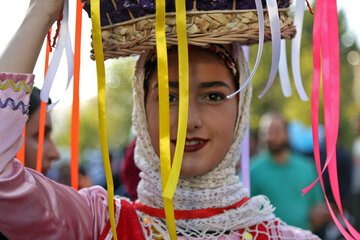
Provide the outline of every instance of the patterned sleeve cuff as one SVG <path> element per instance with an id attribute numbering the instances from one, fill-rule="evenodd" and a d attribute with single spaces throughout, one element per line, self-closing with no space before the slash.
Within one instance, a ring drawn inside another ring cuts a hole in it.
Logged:
<path id="1" fill-rule="evenodd" d="M 28 74 L 20 73 L 22 74 L 14 73 L 0 73 L 0 109 L 9 108 L 15 111 L 18 110 L 24 114 L 28 114 L 28 103 L 25 101 L 28 97 L 25 96 L 32 92 L 34 78 L 34 74 Z"/>
<path id="2" fill-rule="evenodd" d="M 21 134 L 28 117 L 28 107 L 30 94 L 33 86 L 34 76 L 33 74 L 0 73 L 0 131 L 2 136 L 7 136 L 4 138 L 0 138 L 0 175 L 9 161 L 13 159 L 20 148 L 22 144 L 22 139 Z"/>
<path id="3" fill-rule="evenodd" d="M 19 73 L 0 73 L 0 90 L 6 90 L 10 88 L 14 91 L 18 92 L 22 90 L 26 92 L 26 93 L 30 93 L 32 89 L 34 80 L 34 76 L 33 74 Z"/>

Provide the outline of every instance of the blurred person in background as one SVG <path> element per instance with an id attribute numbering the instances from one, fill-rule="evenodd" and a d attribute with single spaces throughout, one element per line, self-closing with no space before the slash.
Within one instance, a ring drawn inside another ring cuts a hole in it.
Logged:
<path id="1" fill-rule="evenodd" d="M 250 132 L 249 152 L 250 156 L 251 157 L 255 156 L 257 153 L 258 155 L 259 149 L 260 151 L 259 147 L 259 143 L 258 130 L 255 130 Z"/>
<path id="2" fill-rule="evenodd" d="M 352 147 L 352 156 L 354 165 L 353 184 L 352 188 L 352 192 L 356 194 L 360 194 L 360 115 L 358 115 L 355 120 L 354 123 L 354 131 L 356 135 L 356 137 Z"/>
<path id="3" fill-rule="evenodd" d="M 360 210 L 359 206 L 360 198 L 360 115 L 358 115 L 354 120 L 354 124 L 353 126 L 356 137 L 352 147 L 352 159 L 353 163 L 352 174 L 352 181 L 351 194 L 352 192 L 351 201 L 351 212 L 354 216 L 356 220 L 357 224 L 357 229 L 360 229 Z"/>
<path id="4" fill-rule="evenodd" d="M 301 196 L 301 190 L 311 184 L 316 178 L 316 171 L 315 167 L 307 157 L 294 153 L 289 146 L 289 137 L 287 127 L 287 123 L 281 114 L 273 112 L 269 112 L 261 117 L 259 129 L 259 138 L 267 148 L 255 156 L 254 156 L 251 162 L 251 195 L 267 195 L 276 209 L 275 212 L 278 217 L 292 225 L 307 229 L 313 228 L 319 224 L 325 223 L 330 216 L 329 213 L 321 208 L 318 215 L 314 216 L 310 213 L 315 209 L 322 205 L 323 199 L 320 186 L 316 185 L 311 191 L 304 196 Z"/>
<path id="5" fill-rule="evenodd" d="M 36 169 L 37 158 L 38 144 L 39 128 L 40 112 L 41 99 L 40 101 L 40 91 L 38 88 L 34 87 L 32 92 L 30 96 L 29 109 L 29 116 L 28 120 L 26 124 L 25 145 L 25 166 L 32 169 Z M 43 150 L 42 169 L 42 173 L 46 175 L 47 172 L 51 165 L 51 162 L 59 159 L 60 155 L 56 145 L 51 136 L 52 130 L 52 122 L 51 117 L 49 112 L 46 113 L 45 130 Z M 50 98 L 48 104 L 50 104 L 51 102 Z"/>
<path id="6" fill-rule="evenodd" d="M 84 167 L 82 166 L 80 166 L 79 169 L 79 189 L 90 187 L 94 185 L 92 180 L 88 174 L 86 172 Z"/>

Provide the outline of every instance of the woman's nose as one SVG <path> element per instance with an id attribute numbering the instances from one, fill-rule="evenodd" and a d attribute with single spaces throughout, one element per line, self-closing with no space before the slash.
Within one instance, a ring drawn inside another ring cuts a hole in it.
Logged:
<path id="1" fill-rule="evenodd" d="M 195 102 L 197 101 L 190 101 L 189 104 L 188 119 L 188 123 L 187 125 L 188 131 L 195 130 L 201 128 L 202 124 L 201 114 L 200 110 L 200 106 Z"/>
<path id="2" fill-rule="evenodd" d="M 52 139 L 50 138 L 48 142 L 47 151 L 46 149 L 47 157 L 48 159 L 52 161 L 52 160 L 56 160 L 60 158 L 60 154 L 56 146 L 56 145 Z"/>

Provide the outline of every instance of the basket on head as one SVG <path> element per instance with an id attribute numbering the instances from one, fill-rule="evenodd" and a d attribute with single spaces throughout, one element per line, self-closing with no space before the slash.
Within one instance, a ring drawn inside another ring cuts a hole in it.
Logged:
<path id="1" fill-rule="evenodd" d="M 228 44 L 235 42 L 246 45 L 257 43 L 259 38 L 259 33 L 258 18 L 254 0 L 186 0 L 187 18 L 188 43 L 192 45 L 205 46 L 209 44 Z M 147 50 L 152 49 L 156 46 L 155 33 L 155 0 L 101 0 L 100 4 L 103 45 L 105 59 L 144 53 Z M 279 0 L 278 3 L 281 34 L 282 38 L 290 39 L 295 36 L 296 30 L 292 20 L 288 13 L 288 8 L 291 0 Z M 176 25 L 175 16 L 175 0 L 166 0 L 166 24 L 165 28 L 167 41 L 167 46 L 177 45 Z M 269 18 L 266 8 L 264 9 L 265 27 L 265 40 L 271 40 L 271 34 Z M 84 8 L 90 16 L 90 0 L 83 0 L 84 4 Z M 265 8 L 266 6 L 265 1 L 262 1 Z"/>

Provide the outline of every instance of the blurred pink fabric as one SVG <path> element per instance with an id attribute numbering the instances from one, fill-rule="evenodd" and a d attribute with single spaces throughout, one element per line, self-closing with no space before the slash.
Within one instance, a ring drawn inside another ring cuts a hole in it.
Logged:
<path id="1" fill-rule="evenodd" d="M 14 111 L 11 107 L 0 108 L 0 130 L 1 134 L 0 145 L 0 232 L 2 232 L 10 239 L 97 239 L 100 235 L 108 219 L 107 202 L 107 195 L 105 190 L 100 187 L 94 187 L 77 191 L 69 187 L 61 185 L 30 169 L 24 168 L 20 162 L 14 158 L 22 143 L 21 133 L 28 116 L 19 109 Z M 29 98 L 30 94 L 25 92 L 23 89 L 18 92 L 14 91 L 12 86 L 4 90 L 0 90 L 0 97 L 3 102 L 8 98 L 12 98 L 17 103 L 22 100 L 26 106 L 29 102 Z M 20 81 L 24 81 L 29 85 L 33 83 L 34 75 L 27 74 L 0 73 L 0 82 L 4 84 L 6 79 L 13 79 L 16 84 Z"/>

